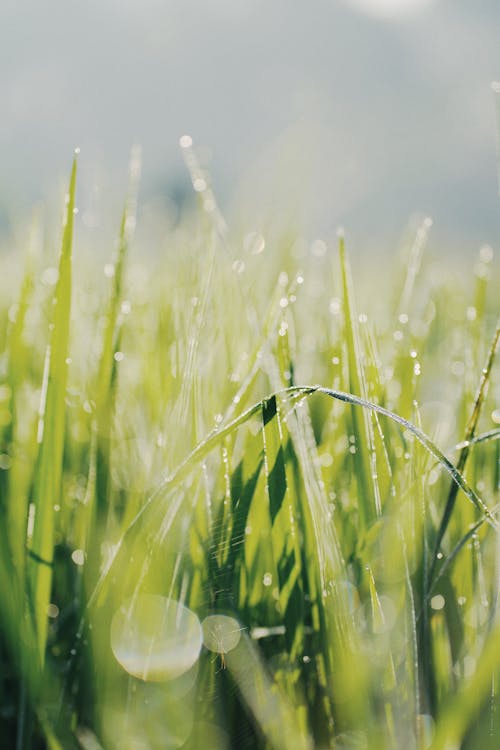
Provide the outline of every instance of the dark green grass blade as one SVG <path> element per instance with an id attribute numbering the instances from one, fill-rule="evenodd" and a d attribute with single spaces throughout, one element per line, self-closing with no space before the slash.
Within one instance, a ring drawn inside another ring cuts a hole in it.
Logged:
<path id="1" fill-rule="evenodd" d="M 286 458 L 289 451 L 287 430 L 281 421 L 278 399 L 274 396 L 264 403 L 262 413 L 262 430 L 264 449 L 264 461 L 270 517 L 272 526 L 271 539 L 274 557 L 278 572 L 279 604 L 286 630 L 286 639 L 292 658 L 296 658 L 302 647 L 303 635 L 303 588 L 301 578 L 301 559 L 299 539 L 299 526 L 297 510 L 297 499 L 289 485 L 287 474 L 287 466 L 291 462 Z"/>
<path id="2" fill-rule="evenodd" d="M 59 264 L 59 273 L 54 298 L 54 311 L 49 346 L 47 352 L 38 437 L 40 446 L 33 491 L 34 518 L 33 533 L 29 549 L 29 559 L 28 572 L 31 603 L 36 629 L 40 662 L 44 664 L 47 633 L 47 611 L 51 593 L 54 540 L 54 506 L 60 502 L 65 426 L 65 407 L 69 344 L 71 300 L 71 267 L 76 178 L 76 158 L 73 163 L 70 181 L 66 215 Z"/>
<path id="3" fill-rule="evenodd" d="M 457 470 L 459 474 L 463 474 L 469 454 L 471 441 L 473 440 L 481 411 L 485 398 L 500 337 L 500 324 L 496 329 L 485 366 L 482 373 L 471 416 L 468 423 L 464 440 L 457 464 Z M 456 483 L 452 482 L 437 534 L 429 578 L 431 586 L 436 569 L 440 547 L 450 521 L 454 508 L 459 487 Z"/>

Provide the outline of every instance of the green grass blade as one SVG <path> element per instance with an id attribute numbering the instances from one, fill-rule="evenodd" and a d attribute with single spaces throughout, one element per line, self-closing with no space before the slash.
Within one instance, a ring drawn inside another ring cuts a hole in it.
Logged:
<path id="1" fill-rule="evenodd" d="M 358 488 L 358 506 L 362 528 L 366 529 L 376 518 L 380 511 L 377 507 L 376 498 L 380 496 L 378 490 L 374 485 L 373 474 L 370 457 L 370 452 L 374 449 L 369 421 L 369 415 L 354 408 L 351 413 L 355 452 L 353 457 L 354 461 L 356 481 Z M 367 396 L 360 344 L 358 326 L 354 305 L 351 276 L 343 234 L 339 238 L 339 248 L 344 306 L 345 334 L 347 353 L 348 377 L 348 388 L 350 392 L 363 398 Z"/>
<path id="2" fill-rule="evenodd" d="M 58 277 L 54 298 L 54 311 L 46 363 L 46 375 L 42 395 L 38 436 L 40 446 L 32 499 L 34 510 L 33 532 L 29 547 L 29 561 L 28 570 L 31 604 L 35 621 L 40 662 L 44 664 L 47 635 L 47 615 L 51 592 L 54 543 L 54 506 L 60 504 L 65 425 L 65 407 L 69 346 L 70 315 L 71 309 L 71 268 L 76 179 L 76 157 L 71 174 L 59 264 Z"/>
<path id="3" fill-rule="evenodd" d="M 484 402 L 497 349 L 500 338 L 500 325 L 498 325 L 492 341 L 485 366 L 482 373 L 473 408 L 467 427 L 463 445 L 457 464 L 457 470 L 461 475 L 465 468 L 469 454 L 471 440 L 473 440 L 481 411 Z M 458 491 L 457 483 L 452 482 L 437 534 L 429 579 L 431 585 L 438 563 L 438 556 L 442 542 L 452 515 Z"/>

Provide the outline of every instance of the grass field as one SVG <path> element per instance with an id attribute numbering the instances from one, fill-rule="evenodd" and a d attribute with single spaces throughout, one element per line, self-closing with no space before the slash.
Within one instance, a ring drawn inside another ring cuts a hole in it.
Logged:
<path id="1" fill-rule="evenodd" d="M 75 218 L 76 160 L 71 173 L 59 257 L 47 246 L 39 257 L 26 253 L 23 282 L 17 287 L 4 276 L 0 334 L 0 737 L 8 748 L 158 749 L 281 748 L 497 750 L 500 740 L 500 544 L 498 512 L 500 473 L 500 379 L 495 357 L 498 340 L 498 273 L 491 248 L 483 247 L 463 278 L 457 260 L 430 261 L 424 253 L 431 222 L 422 221 L 402 258 L 369 265 L 360 259 L 353 274 L 343 236 L 334 247 L 293 237 L 232 236 L 219 212 L 206 175 L 200 171 L 189 138 L 180 140 L 199 204 L 196 212 L 171 231 L 154 262 L 139 264 L 141 250 L 133 243 L 138 165 L 133 160 L 129 196 L 117 234 L 117 248 L 97 266 L 81 262 Z"/>

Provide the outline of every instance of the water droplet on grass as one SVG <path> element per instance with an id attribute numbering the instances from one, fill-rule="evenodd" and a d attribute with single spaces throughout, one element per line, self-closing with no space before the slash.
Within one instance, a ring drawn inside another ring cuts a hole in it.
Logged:
<path id="1" fill-rule="evenodd" d="M 202 192 L 206 190 L 207 188 L 207 184 L 206 180 L 202 177 L 196 177 L 193 181 L 193 187 L 196 192 Z"/>
<path id="2" fill-rule="evenodd" d="M 469 306 L 466 311 L 466 316 L 467 320 L 471 322 L 475 320 L 476 318 L 477 312 L 475 307 L 471 306 Z"/>
<path id="3" fill-rule="evenodd" d="M 190 136 L 186 134 L 181 137 L 179 141 L 179 144 L 181 148 L 186 149 L 190 148 L 193 144 L 193 140 L 192 140 L 191 136 Z"/>
<path id="4" fill-rule="evenodd" d="M 252 232 L 247 234 L 244 240 L 244 247 L 245 251 L 253 255 L 257 255 L 263 252 L 265 248 L 265 241 L 264 237 L 260 234 L 256 232 Z"/>
<path id="5" fill-rule="evenodd" d="M 125 602 L 115 614 L 111 624 L 111 646 L 115 657 L 125 671 L 138 678 L 147 681 L 168 681 L 176 678 L 191 668 L 198 658 L 202 642 L 202 629 L 196 614 L 175 600 L 158 595 L 141 594 Z"/>
<path id="6" fill-rule="evenodd" d="M 71 556 L 72 561 L 78 566 L 83 566 L 85 561 L 85 555 L 84 551 L 80 549 L 75 549 L 77 550 L 74 550 Z"/>
<path id="7" fill-rule="evenodd" d="M 480 250 L 480 258 L 481 262 L 485 263 L 489 263 L 493 260 L 494 254 L 493 248 L 488 245 L 484 245 Z"/>
<path id="8" fill-rule="evenodd" d="M 241 637 L 241 628 L 239 623 L 236 619 L 226 615 L 209 615 L 203 621 L 201 626 L 203 635 L 203 643 L 206 648 L 214 653 L 225 654 L 237 647 Z"/>
<path id="9" fill-rule="evenodd" d="M 430 603 L 431 603 L 431 608 L 436 611 L 438 611 L 444 608 L 445 604 L 445 599 L 442 595 L 438 594 L 438 595 L 433 596 Z"/>
<path id="10" fill-rule="evenodd" d="M 4 470 L 6 471 L 10 469 L 12 465 L 12 461 L 11 457 L 7 454 L 3 453 L 5 454 L 0 454 L 0 470 Z"/>

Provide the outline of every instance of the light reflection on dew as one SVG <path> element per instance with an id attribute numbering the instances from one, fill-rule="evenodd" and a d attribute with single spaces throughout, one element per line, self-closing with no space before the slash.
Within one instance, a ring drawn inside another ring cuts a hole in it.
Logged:
<path id="1" fill-rule="evenodd" d="M 186 607 L 172 599 L 158 595 L 140 594 L 124 603 L 117 611 L 112 619 L 110 636 L 113 654 L 124 670 L 133 676 L 146 681 L 168 681 L 178 677 L 190 669 L 197 662 L 202 642 L 202 629 L 197 615 Z"/>
<path id="2" fill-rule="evenodd" d="M 444 608 L 445 604 L 445 599 L 442 595 L 438 594 L 438 595 L 433 596 L 431 600 L 431 608 L 434 610 L 438 611 Z"/>
<path id="3" fill-rule="evenodd" d="M 79 549 L 75 549 L 71 554 L 71 558 L 75 565 L 79 566 L 83 566 L 85 561 L 85 554 L 83 550 Z"/>
<path id="4" fill-rule="evenodd" d="M 266 245 L 264 237 L 260 233 L 256 232 L 252 232 L 247 234 L 244 240 L 244 247 L 245 251 L 253 255 L 257 255 L 261 254 L 264 250 Z"/>
<path id="5" fill-rule="evenodd" d="M 202 192 L 206 190 L 207 188 L 207 184 L 206 180 L 202 177 L 196 177 L 193 181 L 193 187 L 196 192 Z"/>
<path id="6" fill-rule="evenodd" d="M 186 149 L 190 148 L 193 144 L 193 140 L 192 140 L 191 136 L 187 135 L 184 135 L 180 138 L 179 143 L 180 147 Z"/>
<path id="7" fill-rule="evenodd" d="M 203 643 L 206 648 L 214 653 L 225 654 L 236 648 L 239 643 L 241 636 L 241 628 L 239 623 L 235 618 L 225 615 L 208 615 L 203 621 L 201 626 L 203 635 Z"/>

